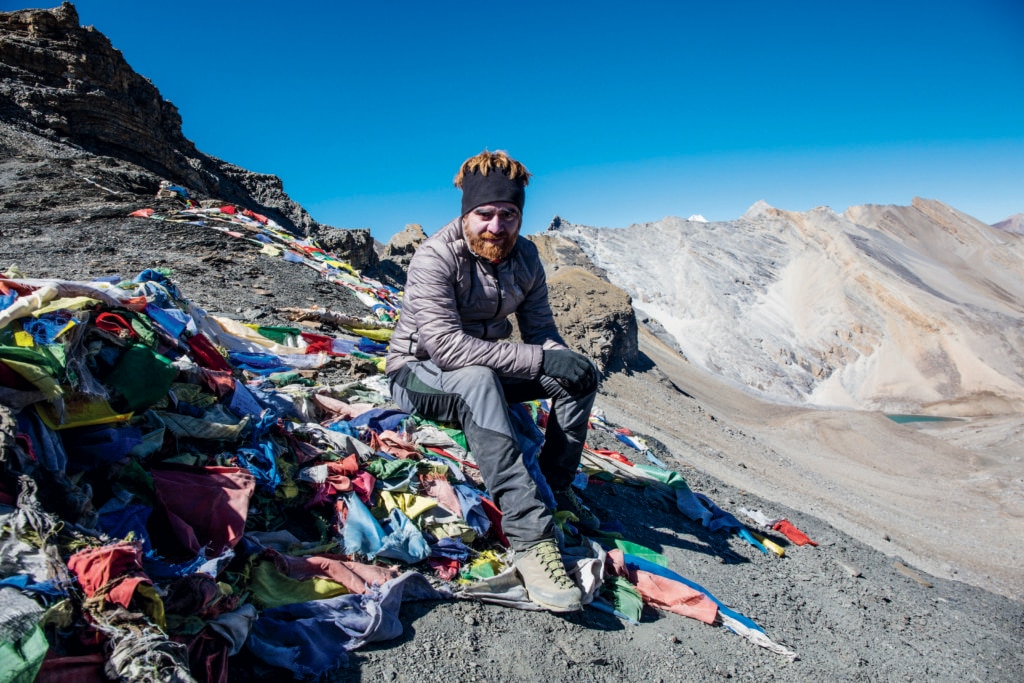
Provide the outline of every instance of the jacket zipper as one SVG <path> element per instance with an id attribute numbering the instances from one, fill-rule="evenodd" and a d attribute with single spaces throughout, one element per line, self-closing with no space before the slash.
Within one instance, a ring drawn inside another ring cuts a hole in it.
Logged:
<path id="1" fill-rule="evenodd" d="M 490 268 L 492 272 L 492 275 L 495 281 L 497 293 L 497 304 L 495 312 L 492 318 L 496 320 L 500 313 L 502 305 L 502 288 L 500 278 L 497 271 L 497 264 L 487 262 L 487 264 Z"/>

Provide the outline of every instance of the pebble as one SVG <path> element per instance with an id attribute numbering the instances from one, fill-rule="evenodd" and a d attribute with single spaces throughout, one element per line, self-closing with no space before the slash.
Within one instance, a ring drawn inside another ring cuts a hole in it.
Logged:
<path id="1" fill-rule="evenodd" d="M 835 559 L 836 563 L 843 569 L 852 577 L 856 578 L 862 576 L 862 572 L 859 568 L 852 564 L 841 560 Z"/>

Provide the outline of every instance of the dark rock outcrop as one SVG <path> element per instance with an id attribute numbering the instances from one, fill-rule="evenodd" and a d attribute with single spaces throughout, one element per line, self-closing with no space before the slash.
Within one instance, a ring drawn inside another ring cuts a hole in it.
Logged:
<path id="1" fill-rule="evenodd" d="M 427 239 L 427 235 L 419 224 L 408 224 L 403 231 L 395 234 L 381 250 L 380 255 L 380 262 L 377 274 L 391 283 L 399 287 L 404 287 L 406 280 L 406 274 L 413 255 L 418 247 Z"/>
<path id="2" fill-rule="evenodd" d="M 403 230 L 393 235 L 385 246 L 381 255 L 382 260 L 387 260 L 392 262 L 404 269 L 408 267 L 410 261 L 417 248 L 428 238 L 420 224 L 407 224 Z"/>
<path id="3" fill-rule="evenodd" d="M 324 249 L 335 254 L 344 254 L 352 267 L 360 271 L 372 269 L 378 265 L 378 257 L 374 249 L 374 241 L 369 229 L 340 229 L 319 225 L 309 232 L 309 236 Z"/>

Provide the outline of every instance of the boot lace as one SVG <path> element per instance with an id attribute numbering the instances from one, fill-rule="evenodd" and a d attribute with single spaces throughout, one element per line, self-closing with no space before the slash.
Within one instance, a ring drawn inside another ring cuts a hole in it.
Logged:
<path id="1" fill-rule="evenodd" d="M 581 521 L 595 518 L 594 514 L 590 512 L 572 489 L 568 488 L 556 494 L 556 498 L 561 509 L 571 512 Z"/>
<path id="2" fill-rule="evenodd" d="M 560 554 L 554 543 L 541 543 L 536 550 L 536 556 L 540 564 L 549 578 L 561 588 L 572 588 L 574 585 L 568 576 L 564 568 Z"/>

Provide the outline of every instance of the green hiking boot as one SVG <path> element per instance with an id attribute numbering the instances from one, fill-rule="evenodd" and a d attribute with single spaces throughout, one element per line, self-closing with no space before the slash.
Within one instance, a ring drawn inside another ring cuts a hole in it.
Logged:
<path id="1" fill-rule="evenodd" d="M 588 530 L 595 531 L 601 528 L 601 520 L 582 502 L 573 489 L 570 487 L 560 491 L 554 491 L 554 496 L 558 510 L 570 512 L 577 517 L 580 526 Z"/>
<path id="2" fill-rule="evenodd" d="M 558 547 L 554 540 L 545 540 L 533 546 L 517 556 L 514 565 L 524 585 L 529 599 L 541 607 L 556 613 L 577 611 L 581 609 L 581 592 L 566 573 Z"/>

